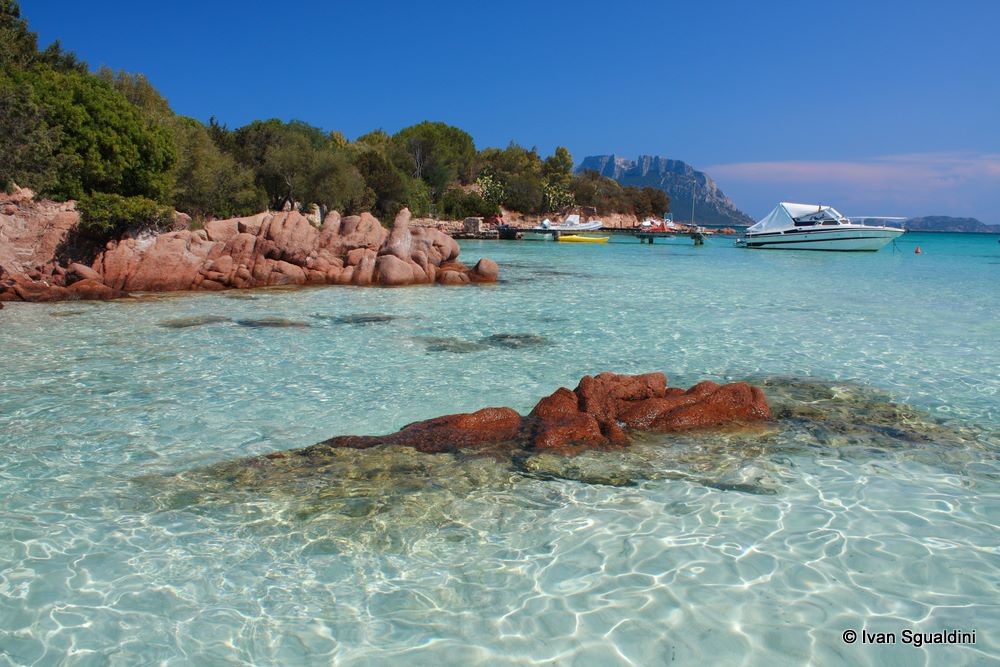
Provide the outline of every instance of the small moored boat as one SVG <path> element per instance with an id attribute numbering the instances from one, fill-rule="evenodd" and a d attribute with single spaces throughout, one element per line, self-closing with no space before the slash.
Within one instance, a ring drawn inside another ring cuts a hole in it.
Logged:
<path id="1" fill-rule="evenodd" d="M 869 225 L 864 223 L 869 220 L 898 221 L 905 219 L 881 216 L 846 217 L 830 206 L 801 204 L 782 202 L 768 216 L 746 230 L 744 238 L 738 240 L 736 244 L 749 248 L 842 251 L 876 251 L 892 241 L 905 232 L 904 228 L 885 225 Z"/>
<path id="2" fill-rule="evenodd" d="M 610 237 L 606 236 L 602 237 L 594 237 L 574 235 L 570 234 L 571 235 L 560 235 L 558 241 L 562 243 L 572 242 L 573 243 L 607 243 Z"/>
<path id="3" fill-rule="evenodd" d="M 555 240 L 563 234 L 574 234 L 578 232 L 587 232 L 596 231 L 602 228 L 603 224 L 600 220 L 594 220 L 582 223 L 578 214 L 568 215 L 562 223 L 554 223 L 548 219 L 543 220 L 538 227 L 523 229 L 523 238 L 527 240 Z"/>
<path id="4" fill-rule="evenodd" d="M 553 223 L 546 218 L 540 225 L 540 229 L 564 232 L 593 231 L 602 229 L 603 223 L 598 220 L 594 220 L 582 223 L 579 215 L 574 214 L 566 217 L 565 221 L 560 224 Z"/>

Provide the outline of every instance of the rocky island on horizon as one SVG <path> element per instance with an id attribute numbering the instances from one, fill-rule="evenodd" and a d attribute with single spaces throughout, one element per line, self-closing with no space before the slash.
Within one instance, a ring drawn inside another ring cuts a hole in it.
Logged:
<path id="1" fill-rule="evenodd" d="M 924 216 L 906 219 L 904 226 L 908 231 L 923 232 L 979 233 L 1000 234 L 1000 225 L 985 223 L 976 218 L 945 216 Z"/>
<path id="2" fill-rule="evenodd" d="M 576 173 L 592 170 L 625 186 L 652 187 L 662 190 L 670 197 L 672 210 L 678 222 L 689 219 L 691 214 L 692 190 L 694 195 L 694 219 L 702 224 L 742 227 L 754 224 L 755 220 L 741 210 L 719 189 L 717 184 L 707 173 L 699 171 L 682 161 L 659 156 L 641 155 L 635 161 L 610 153 L 609 155 L 586 156 L 576 169 Z"/>

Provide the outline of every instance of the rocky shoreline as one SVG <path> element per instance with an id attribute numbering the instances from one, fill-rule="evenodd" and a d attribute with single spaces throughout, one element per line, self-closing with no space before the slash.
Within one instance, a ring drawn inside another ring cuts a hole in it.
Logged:
<path id="1" fill-rule="evenodd" d="M 49 301 L 122 298 L 133 292 L 212 290 L 288 285 L 402 286 L 424 284 L 458 285 L 495 282 L 500 270 L 494 261 L 483 258 L 472 267 L 460 263 L 458 242 L 440 230 L 410 224 L 410 211 L 403 209 L 388 230 L 370 213 L 345 217 L 331 211 L 318 227 L 298 211 L 261 213 L 254 216 L 207 222 L 203 229 L 144 234 L 108 243 L 91 262 L 67 255 L 66 246 L 80 219 L 73 202 L 35 201 L 30 190 L 0 196 L 0 301 Z"/>

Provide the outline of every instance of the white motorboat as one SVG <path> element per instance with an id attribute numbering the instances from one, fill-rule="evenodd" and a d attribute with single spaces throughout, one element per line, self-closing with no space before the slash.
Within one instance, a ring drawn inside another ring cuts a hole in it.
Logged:
<path id="1" fill-rule="evenodd" d="M 541 228 L 554 231 L 565 232 L 594 231 L 601 229 L 603 225 L 601 221 L 598 220 L 581 223 L 579 214 L 568 215 L 563 223 L 557 224 L 552 222 L 546 218 L 540 225 Z"/>
<path id="2" fill-rule="evenodd" d="M 782 202 L 767 217 L 747 229 L 744 236 L 736 244 L 749 248 L 839 251 L 876 251 L 906 232 L 903 228 L 883 224 L 869 225 L 866 221 L 900 221 L 905 219 L 884 216 L 846 217 L 830 206 L 788 203 Z"/>
<path id="3" fill-rule="evenodd" d="M 581 223 L 579 214 L 568 215 L 562 223 L 554 223 L 547 218 L 542 221 L 538 227 L 525 229 L 523 238 L 527 240 L 555 240 L 563 234 L 573 234 L 581 232 L 588 232 L 600 230 L 603 226 L 602 222 L 598 220 Z"/>

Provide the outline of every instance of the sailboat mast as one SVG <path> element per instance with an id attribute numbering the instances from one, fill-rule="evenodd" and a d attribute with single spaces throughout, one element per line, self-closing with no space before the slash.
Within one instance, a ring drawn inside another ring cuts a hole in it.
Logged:
<path id="1" fill-rule="evenodd" d="M 693 180 L 692 197 L 692 202 L 691 223 L 693 226 L 694 222 L 695 198 L 697 184 L 696 180 Z"/>

